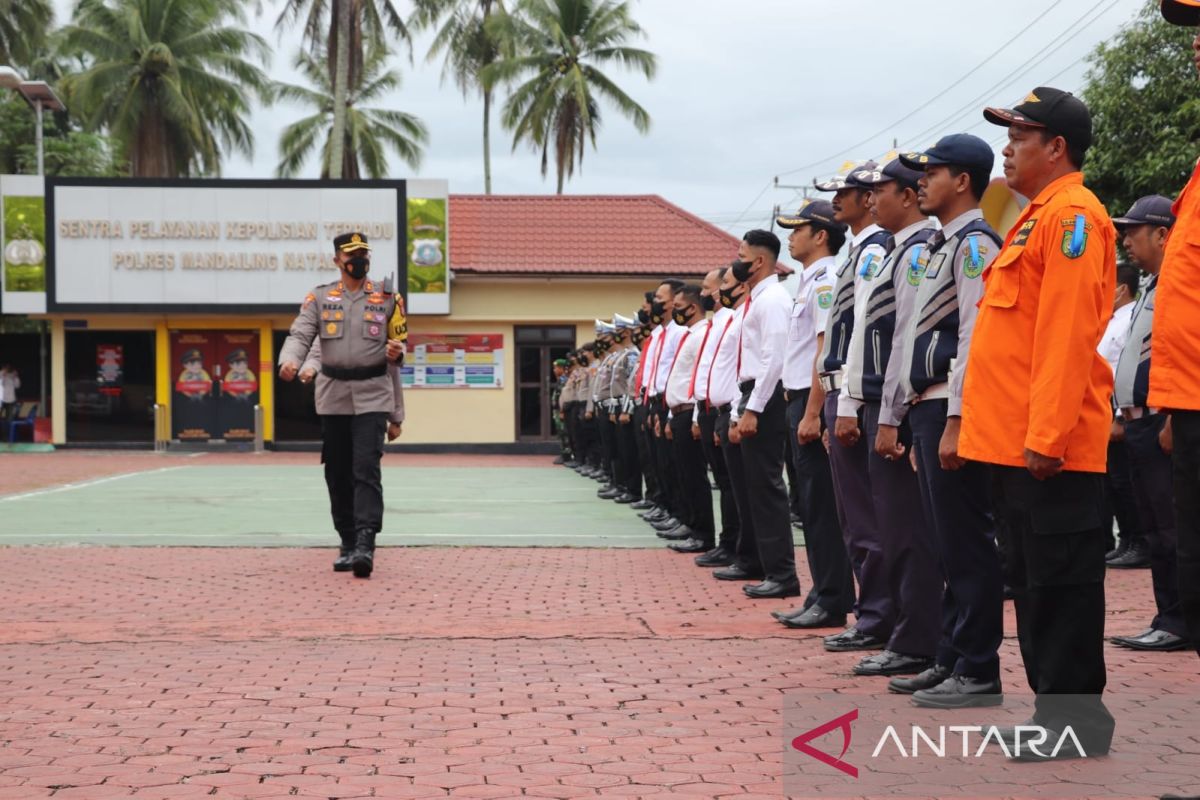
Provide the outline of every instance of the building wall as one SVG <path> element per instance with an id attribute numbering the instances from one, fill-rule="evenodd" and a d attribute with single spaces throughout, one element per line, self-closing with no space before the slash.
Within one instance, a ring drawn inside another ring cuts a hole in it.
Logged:
<path id="1" fill-rule="evenodd" d="M 499 389 L 409 389 L 405 395 L 407 419 L 403 444 L 510 443 L 516 440 L 516 371 L 514 328 L 521 325 L 574 325 L 577 330 L 577 344 L 592 340 L 594 318 L 610 319 L 613 313 L 634 314 L 641 304 L 644 291 L 655 288 L 654 279 L 517 278 L 460 276 L 453 285 L 451 315 L 411 317 L 409 331 L 423 333 L 501 333 L 504 337 L 504 386 Z M 51 316 L 51 374 L 53 441 L 66 442 L 65 320 L 84 320 L 89 330 L 152 330 L 158 333 L 158 402 L 169 403 L 171 366 L 167 354 L 167 334 L 171 329 L 259 329 L 262 362 L 271 358 L 271 330 L 288 330 L 291 316 L 151 314 L 79 314 Z M 261 403 L 268 412 L 265 416 L 266 440 L 273 440 L 273 383 L 265 380 L 261 384 Z"/>

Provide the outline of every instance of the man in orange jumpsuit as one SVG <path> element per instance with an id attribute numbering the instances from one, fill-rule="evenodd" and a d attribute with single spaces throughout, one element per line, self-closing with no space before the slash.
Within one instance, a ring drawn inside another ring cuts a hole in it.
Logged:
<path id="1" fill-rule="evenodd" d="M 1160 441 L 1172 453 L 1174 498 L 1178 541 L 1178 574 L 1181 604 L 1186 623 L 1187 637 L 1200 655 L 1200 326 L 1196 325 L 1200 317 L 1200 250 L 1200 161 L 1172 209 L 1177 221 L 1166 244 L 1157 292 L 1151 351 L 1149 406 L 1171 413 Z M 1193 27 L 1200 26 L 1200 0 L 1162 0 L 1161 11 L 1169 23 Z M 1193 54 L 1200 69 L 1200 31 L 1193 43 Z"/>
<path id="2" fill-rule="evenodd" d="M 1061 747 L 1059 757 L 1100 756 L 1109 750 L 1114 724 L 1101 699 L 1107 678 L 1103 654 L 1105 547 L 1104 477 L 1111 420 L 1112 372 L 1096 349 L 1110 317 L 1115 288 L 1116 231 L 1103 205 L 1084 185 L 1081 169 L 1093 134 L 1087 106 L 1067 92 L 1040 86 L 1013 108 L 987 108 L 983 114 L 990 122 L 1010 129 L 1003 153 L 1007 185 L 1030 200 L 985 276 L 985 287 L 966 368 L 959 456 L 994 465 L 997 511 L 1010 531 L 1005 578 L 1014 591 L 1020 647 L 1029 684 L 1037 695 L 1034 723 L 1061 735 L 1069 725 L 1083 748 Z M 1022 760 L 1043 760 L 1025 744 L 1015 755 Z"/>

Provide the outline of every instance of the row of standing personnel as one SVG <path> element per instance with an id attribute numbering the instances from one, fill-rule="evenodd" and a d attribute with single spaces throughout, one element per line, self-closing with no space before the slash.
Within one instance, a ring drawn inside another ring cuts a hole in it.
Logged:
<path id="1" fill-rule="evenodd" d="M 700 286 L 664 280 L 634 318 L 597 323 L 597 341 L 574 355 L 560 400 L 577 469 L 611 479 L 601 495 L 639 508 L 665 539 L 756 599 L 800 596 L 784 477 L 785 458 L 794 460 L 811 585 L 800 608 L 775 616 L 793 629 L 850 626 L 824 639 L 829 651 L 870 651 L 853 670 L 859 675 L 889 677 L 887 689 L 937 709 L 1001 705 L 1000 654 L 1005 584 L 1012 588 L 1026 678 L 1039 697 L 1033 722 L 1057 732 L 1070 725 L 1083 749 L 1058 756 L 1106 754 L 1114 723 L 1101 699 L 1106 679 L 1104 659 L 1105 475 L 1115 408 L 1126 435 L 1161 476 L 1170 444 L 1167 416 L 1151 402 L 1150 329 L 1157 278 L 1142 291 L 1118 370 L 1114 407 L 1113 371 L 1097 350 L 1113 309 L 1118 229 L 1125 239 L 1167 241 L 1160 200 L 1144 199 L 1115 223 L 1083 183 L 1081 169 L 1093 135 L 1087 106 L 1067 92 L 1040 86 L 1013 108 L 988 108 L 985 118 L 1010 130 L 1003 165 L 1010 188 L 1031 199 L 1006 238 L 993 231 L 978 208 L 996 158 L 985 141 L 965 133 L 946 136 L 933 147 L 816 184 L 834 199 L 812 201 L 776 222 L 789 231 L 788 253 L 804 266 L 794 298 L 777 279 L 781 242 L 768 231 L 747 232 L 732 265 L 709 273 Z M 1159 490 L 1148 507 L 1157 544 L 1154 586 L 1158 615 L 1145 633 L 1119 638 L 1124 646 L 1156 650 L 1155 630 L 1191 641 L 1182 619 L 1175 528 Z M 1156 272 L 1153 251 L 1129 248 L 1141 268 Z M 707 471 L 711 470 L 721 499 L 716 519 Z"/>

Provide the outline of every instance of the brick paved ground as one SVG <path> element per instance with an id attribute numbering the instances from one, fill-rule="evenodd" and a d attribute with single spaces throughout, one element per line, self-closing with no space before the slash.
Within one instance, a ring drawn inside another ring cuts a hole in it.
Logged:
<path id="1" fill-rule="evenodd" d="M 878 693 L 880 682 L 850 676 L 856 654 L 825 654 L 816 635 L 785 632 L 766 615 L 784 602 L 754 602 L 690 564 L 690 559 L 655 549 L 392 548 L 381 552 L 379 572 L 368 582 L 330 572 L 328 549 L 15 547 L 0 551 L 0 798 L 517 797 L 781 797 L 784 692 Z M 1109 649 L 1110 687 L 1192 693 L 1199 681 L 1194 654 L 1128 654 Z M 1110 632 L 1139 630 L 1150 614 L 1147 571 L 1113 573 L 1109 579 Z M 1008 691 L 1023 694 L 1010 610 L 1003 656 Z M 1200 773 L 1200 756 L 1159 763 L 1162 786 Z"/>

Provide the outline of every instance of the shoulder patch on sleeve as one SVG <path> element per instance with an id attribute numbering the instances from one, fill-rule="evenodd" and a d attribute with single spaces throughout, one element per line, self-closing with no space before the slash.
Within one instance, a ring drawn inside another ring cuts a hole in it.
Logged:
<path id="1" fill-rule="evenodd" d="M 832 307 L 833 301 L 833 287 L 829 285 L 817 286 L 816 292 L 817 304 L 822 309 L 828 309 Z"/>
<path id="2" fill-rule="evenodd" d="M 964 276 L 968 278 L 976 278 L 983 274 L 986 261 L 985 257 L 988 252 L 988 247 L 981 242 L 981 236 L 977 234 L 972 234 L 967 237 L 962 250 L 962 271 Z"/>
<path id="3" fill-rule="evenodd" d="M 1063 255 L 1070 259 L 1076 259 L 1082 256 L 1086 250 L 1089 232 L 1093 229 L 1092 223 L 1088 222 L 1084 213 L 1078 213 L 1061 220 L 1063 231 L 1061 248 Z"/>
<path id="4" fill-rule="evenodd" d="M 301 307 L 301 311 L 305 309 L 310 305 L 315 302 L 316 298 L 314 293 L 310 292 L 305 297 Z"/>

